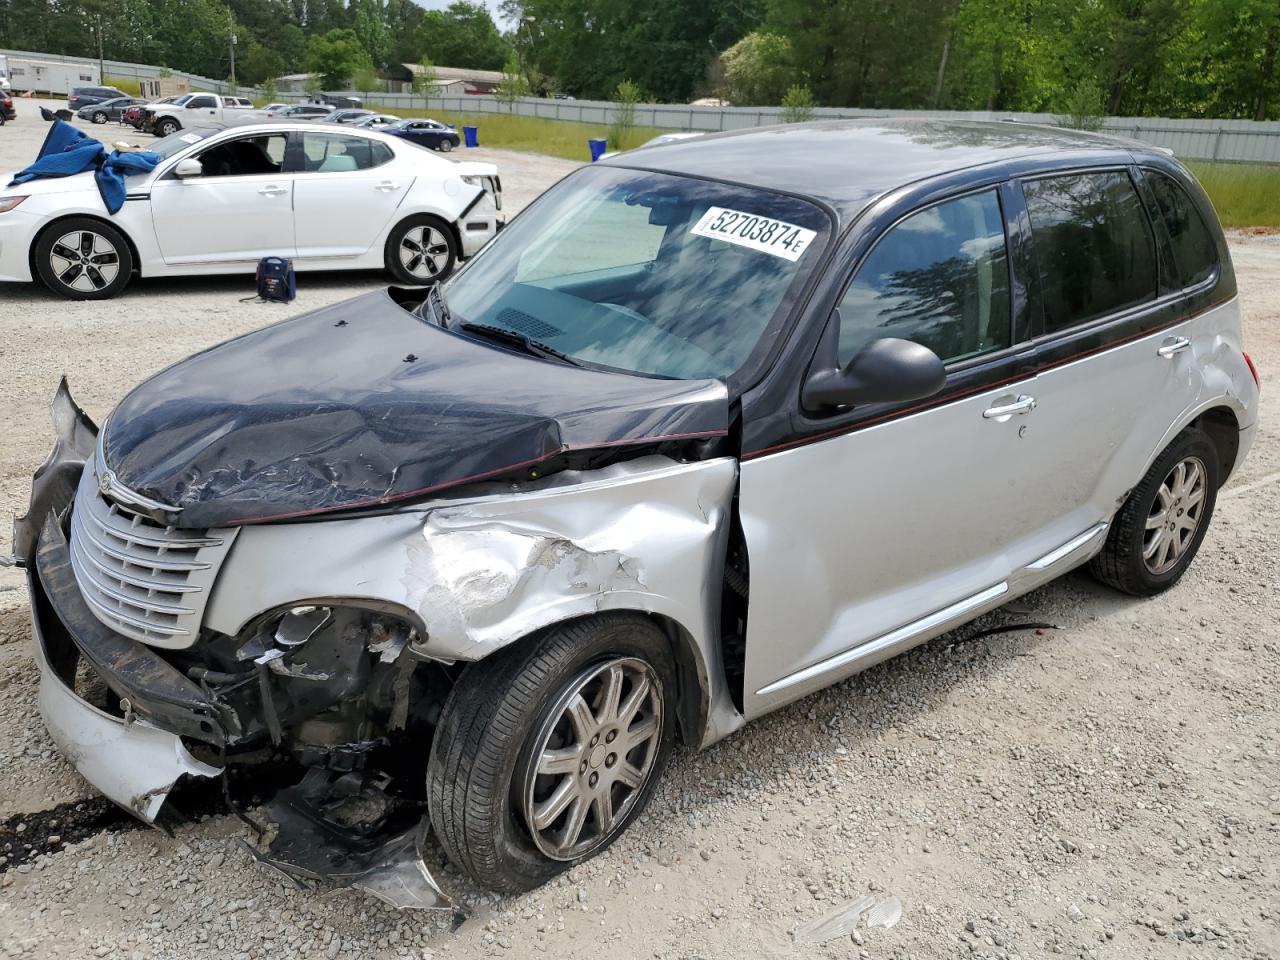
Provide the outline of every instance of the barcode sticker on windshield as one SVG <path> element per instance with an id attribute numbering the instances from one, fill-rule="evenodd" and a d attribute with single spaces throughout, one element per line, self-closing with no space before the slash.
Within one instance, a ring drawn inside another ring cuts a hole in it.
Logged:
<path id="1" fill-rule="evenodd" d="M 798 260 L 816 236 L 816 231 L 771 218 L 713 206 L 704 215 L 691 230 L 692 234 L 731 243 L 787 259 L 793 262 Z"/>
<path id="2" fill-rule="evenodd" d="M 203 138 L 201 134 L 195 133 L 188 133 L 180 137 L 179 140 L 190 144 L 198 142 Z"/>

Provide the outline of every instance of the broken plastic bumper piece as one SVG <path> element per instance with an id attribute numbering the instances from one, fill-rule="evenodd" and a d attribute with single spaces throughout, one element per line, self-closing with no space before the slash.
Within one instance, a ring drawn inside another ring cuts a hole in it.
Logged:
<path id="1" fill-rule="evenodd" d="M 467 917 L 466 909 L 443 892 L 428 870 L 422 854 L 428 828 L 426 818 L 410 818 L 397 829 L 389 829 L 381 820 L 375 829 L 363 828 L 353 822 L 341 822 L 333 816 L 331 798 L 312 796 L 305 778 L 302 784 L 280 791 L 265 809 L 280 829 L 264 854 L 245 843 L 246 850 L 262 865 L 301 887 L 323 882 L 359 888 L 397 909 L 450 910 L 455 928 Z"/>

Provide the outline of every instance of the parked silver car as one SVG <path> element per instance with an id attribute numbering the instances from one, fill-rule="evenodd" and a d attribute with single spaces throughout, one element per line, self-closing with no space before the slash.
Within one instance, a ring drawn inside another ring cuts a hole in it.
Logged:
<path id="1" fill-rule="evenodd" d="M 133 390 L 99 431 L 61 389 L 53 407 L 59 442 L 33 482 L 31 511 L 15 525 L 16 557 L 28 570 L 46 724 L 72 763 L 112 799 L 151 821 L 175 781 L 264 760 L 298 778 L 269 808 L 281 831 L 262 859 L 301 876 L 356 883 L 402 906 L 448 905 L 418 855 L 421 825 L 432 826 L 450 860 L 480 883 L 501 891 L 527 890 L 606 847 L 646 805 L 676 739 L 705 748 L 754 718 L 945 632 L 1085 563 L 1100 580 L 1136 597 L 1162 592 L 1182 577 L 1207 534 L 1218 490 L 1246 455 L 1257 427 L 1258 378 L 1243 350 L 1232 262 L 1211 205 L 1186 169 L 1163 152 L 1109 138 L 1023 125 L 871 119 L 742 131 L 632 152 L 577 170 L 534 203 L 444 285 L 377 292 L 275 325 L 188 358 Z"/>

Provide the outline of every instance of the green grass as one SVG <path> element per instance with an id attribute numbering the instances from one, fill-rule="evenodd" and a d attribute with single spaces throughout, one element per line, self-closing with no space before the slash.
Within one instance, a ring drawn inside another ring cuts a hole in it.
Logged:
<path id="1" fill-rule="evenodd" d="M 380 108 L 375 106 L 369 109 L 381 110 L 405 117 L 431 117 L 461 129 L 465 125 L 478 127 L 480 146 L 538 153 L 573 160 L 585 161 L 590 159 L 587 139 L 607 137 L 607 126 L 503 114 L 469 114 L 440 111 Z M 621 145 L 610 141 L 608 150 L 629 149 L 639 146 L 663 131 L 649 127 L 633 127 Z"/>
<path id="2" fill-rule="evenodd" d="M 1187 164 L 1204 187 L 1213 203 L 1224 226 L 1229 227 L 1280 227 L 1280 166 L 1252 164 L 1193 162 Z"/>

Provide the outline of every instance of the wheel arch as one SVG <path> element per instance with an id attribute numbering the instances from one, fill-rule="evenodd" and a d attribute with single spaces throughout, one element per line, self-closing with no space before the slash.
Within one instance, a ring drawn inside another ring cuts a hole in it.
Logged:
<path id="1" fill-rule="evenodd" d="M 1226 405 L 1217 405 L 1206 410 L 1193 419 L 1188 425 L 1197 427 L 1209 436 L 1218 452 L 1220 487 L 1225 484 L 1237 464 L 1240 446 L 1240 434 L 1242 426 L 1235 411 Z"/>
<path id="2" fill-rule="evenodd" d="M 141 258 L 136 242 L 127 229 L 120 224 L 93 212 L 73 212 L 71 213 L 62 213 L 51 219 L 34 234 L 28 250 L 28 265 L 34 277 L 38 276 L 35 258 L 37 245 L 43 236 L 59 224 L 71 220 L 86 219 L 101 223 L 113 229 L 124 238 L 133 261 L 131 275 L 141 275 Z"/>

